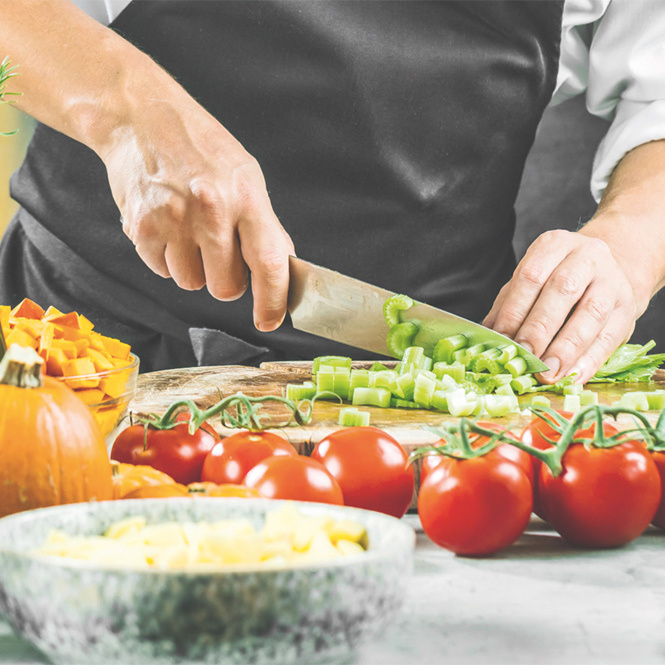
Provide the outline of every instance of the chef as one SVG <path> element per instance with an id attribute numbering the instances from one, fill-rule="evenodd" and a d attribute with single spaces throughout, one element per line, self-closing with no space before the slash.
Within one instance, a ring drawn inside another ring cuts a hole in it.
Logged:
<path id="1" fill-rule="evenodd" d="M 0 44 L 20 72 L 7 86 L 22 93 L 16 106 L 39 120 L 24 163 L 13 177 L 10 190 L 20 206 L 0 246 L 0 302 L 15 303 L 27 296 L 41 304 L 84 313 L 103 332 L 131 343 L 146 370 L 201 364 L 254 364 L 272 358 L 309 358 L 326 353 L 359 353 L 293 329 L 285 319 L 289 253 L 485 323 L 530 348 L 552 368 L 542 379 L 551 382 L 573 371 L 584 382 L 629 334 L 665 278 L 665 79 L 663 72 L 665 4 L 657 0 L 477 1 L 471 2 L 268 0 L 223 1 L 25 0 L 2 5 Z M 526 158 L 546 106 L 585 91 L 590 112 L 613 121 L 594 161 L 592 188 L 600 203 L 594 218 L 577 232 L 550 231 L 536 239 L 517 268 L 513 251 L 514 204 Z"/>

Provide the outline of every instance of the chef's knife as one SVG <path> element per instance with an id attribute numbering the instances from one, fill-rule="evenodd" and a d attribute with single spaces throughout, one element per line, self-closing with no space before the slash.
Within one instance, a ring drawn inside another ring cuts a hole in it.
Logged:
<path id="1" fill-rule="evenodd" d="M 290 256 L 290 282 L 288 300 L 288 309 L 295 328 L 309 333 L 382 355 L 391 356 L 386 344 L 386 338 L 389 328 L 383 315 L 383 305 L 394 293 L 295 257 Z M 549 369 L 540 359 L 512 340 L 486 327 L 450 313 L 416 301 L 412 307 L 399 313 L 401 320 L 417 322 L 419 330 L 412 344 L 424 347 L 429 354 L 439 339 L 461 333 L 468 338 L 469 344 L 486 343 L 495 346 L 508 343 L 517 345 L 519 355 L 523 357 L 530 372 L 543 372 Z"/>

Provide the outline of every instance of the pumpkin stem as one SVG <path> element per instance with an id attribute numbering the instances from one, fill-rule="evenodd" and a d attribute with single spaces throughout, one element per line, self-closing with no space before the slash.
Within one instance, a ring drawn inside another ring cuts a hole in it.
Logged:
<path id="1" fill-rule="evenodd" d="M 15 386 L 21 388 L 38 388 L 42 386 L 42 368 L 44 361 L 34 349 L 16 344 L 11 344 L 0 361 L 0 384 Z"/>

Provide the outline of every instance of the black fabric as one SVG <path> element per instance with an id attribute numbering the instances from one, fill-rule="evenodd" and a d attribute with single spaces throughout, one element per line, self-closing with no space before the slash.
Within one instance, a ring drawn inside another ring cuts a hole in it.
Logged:
<path id="1" fill-rule="evenodd" d="M 111 27 L 151 55 L 235 135 L 263 167 L 274 207 L 301 257 L 479 321 L 513 270 L 514 203 L 524 164 L 540 118 L 551 97 L 557 75 L 562 1 L 510 1 L 253 1 L 133 1 Z M 67 249 L 61 264 L 94 266 L 106 288 L 136 293 L 123 304 L 122 319 L 130 327 L 167 334 L 159 318 L 176 318 L 184 327 L 217 330 L 280 357 L 309 358 L 322 353 L 349 352 L 343 347 L 291 329 L 288 322 L 274 333 L 264 334 L 253 329 L 250 293 L 234 303 L 218 303 L 205 291 L 187 292 L 149 272 L 122 233 L 102 162 L 87 148 L 43 126 L 38 125 L 25 162 L 12 181 L 12 193 L 22 206 L 18 219 L 35 246 L 34 229 L 42 226 Z M 70 291 L 72 309 L 94 301 L 103 310 L 108 294 L 87 282 Z M 31 278 L 12 283 L 5 271 L 0 281 L 0 297 L 30 295 Z M 47 241 L 39 248 L 45 262 L 53 261 Z M 162 315 L 148 321 L 145 302 Z"/>

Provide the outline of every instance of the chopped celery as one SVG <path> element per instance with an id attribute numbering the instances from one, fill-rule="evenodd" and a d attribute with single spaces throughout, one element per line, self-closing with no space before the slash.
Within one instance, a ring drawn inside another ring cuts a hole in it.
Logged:
<path id="1" fill-rule="evenodd" d="M 408 296 L 401 294 L 396 294 L 386 300 L 383 305 L 383 313 L 385 321 L 390 328 L 397 325 L 401 322 L 400 312 L 408 309 L 413 306 L 414 302 L 413 299 Z"/>
<path id="2" fill-rule="evenodd" d="M 513 391 L 519 395 L 521 395 L 527 392 L 537 383 L 535 378 L 529 374 L 523 374 L 517 376 L 511 381 L 510 386 L 513 390 Z"/>
<path id="3" fill-rule="evenodd" d="M 338 367 L 342 367 L 351 368 L 352 359 L 350 357 L 329 355 L 331 356 L 322 356 L 314 358 L 312 366 L 312 374 L 315 375 L 320 371 L 321 366 Z"/>
<path id="4" fill-rule="evenodd" d="M 410 400 L 406 400 L 398 398 L 391 398 L 390 407 L 401 408 L 419 409 L 422 407 L 415 402 Z"/>
<path id="5" fill-rule="evenodd" d="M 580 397 L 580 402 L 581 406 L 587 406 L 591 405 L 598 404 L 598 393 L 594 391 L 590 390 L 583 390 L 579 393 Z M 564 389 L 564 395 L 565 393 L 565 387 Z"/>
<path id="6" fill-rule="evenodd" d="M 496 348 L 500 351 L 500 355 L 498 359 L 499 362 L 504 365 L 518 355 L 518 351 L 517 347 L 513 344 L 503 344 Z"/>
<path id="7" fill-rule="evenodd" d="M 415 387 L 415 378 L 410 374 L 404 374 L 399 376 L 392 381 L 389 387 L 393 395 L 402 400 L 412 401 Z"/>
<path id="8" fill-rule="evenodd" d="M 534 395 L 531 399 L 530 406 L 539 406 L 549 408 L 551 407 L 551 403 L 550 399 L 543 395 Z"/>
<path id="9" fill-rule="evenodd" d="M 440 339 L 435 346 L 433 352 L 432 356 L 434 363 L 440 362 L 453 363 L 453 352 L 457 351 L 467 346 L 468 340 L 466 336 L 462 334 L 458 334 L 452 336 Z"/>
<path id="10" fill-rule="evenodd" d="M 316 389 L 318 393 L 331 392 L 336 394 L 343 399 L 348 399 L 350 387 L 350 369 L 340 366 L 320 366 L 316 376 Z"/>
<path id="11" fill-rule="evenodd" d="M 490 348 L 484 350 L 477 356 L 471 360 L 470 364 L 472 371 L 477 372 L 487 371 L 493 375 L 501 373 L 503 366 L 498 360 L 501 354 L 501 352 L 496 348 Z"/>
<path id="12" fill-rule="evenodd" d="M 390 369 L 387 366 L 382 363 L 378 361 L 375 361 L 371 366 L 369 369 L 370 372 L 382 371 Z"/>
<path id="13" fill-rule="evenodd" d="M 389 388 L 392 381 L 399 376 L 394 370 L 382 370 L 384 371 L 373 372 L 369 374 L 369 387 L 382 387 Z"/>
<path id="14" fill-rule="evenodd" d="M 353 393 L 352 398 L 352 404 L 357 406 L 362 405 L 376 406 L 386 408 L 390 406 L 391 398 L 391 391 L 385 388 L 356 388 Z"/>
<path id="15" fill-rule="evenodd" d="M 649 410 L 655 410 L 662 411 L 665 407 L 665 390 L 659 389 L 658 390 L 650 391 L 645 392 L 647 399 Z"/>
<path id="16" fill-rule="evenodd" d="M 457 391 L 451 391 L 447 396 L 447 407 L 450 414 L 457 417 L 464 416 L 468 416 L 472 414 L 476 406 L 476 400 L 469 401 L 463 389 L 461 392 Z"/>
<path id="17" fill-rule="evenodd" d="M 488 415 L 492 417 L 502 417 L 510 413 L 514 406 L 515 401 L 514 396 L 504 395 L 484 395 L 484 405 Z"/>
<path id="18" fill-rule="evenodd" d="M 484 343 L 478 343 L 463 349 L 458 359 L 466 365 L 471 365 L 476 359 L 479 356 L 487 349 L 487 345 Z"/>
<path id="19" fill-rule="evenodd" d="M 648 400 L 645 392 L 641 391 L 633 391 L 631 392 L 627 392 L 622 395 L 619 401 L 620 406 L 632 409 L 636 411 L 648 411 L 649 407 Z"/>
<path id="20" fill-rule="evenodd" d="M 502 396 L 509 396 L 514 395 L 514 391 L 509 383 L 498 386 L 495 390 L 495 394 Z"/>
<path id="21" fill-rule="evenodd" d="M 521 356 L 517 356 L 507 362 L 504 366 L 506 370 L 508 370 L 513 378 L 513 379 L 525 373 L 527 368 L 527 364 L 525 360 Z"/>
<path id="22" fill-rule="evenodd" d="M 354 407 L 344 407 L 340 409 L 338 423 L 339 425 L 348 427 L 367 426 L 370 424 L 370 413 L 366 411 L 361 411 Z"/>
<path id="23" fill-rule="evenodd" d="M 563 410 L 572 413 L 577 413 L 581 408 L 581 400 L 579 394 L 567 394 L 569 395 L 564 395 Z"/>
<path id="24" fill-rule="evenodd" d="M 436 379 L 421 371 L 415 378 L 415 383 L 414 387 L 413 400 L 424 408 L 429 408 L 436 385 Z"/>
<path id="25" fill-rule="evenodd" d="M 369 387 L 369 374 L 368 370 L 362 369 L 352 369 L 350 373 L 350 380 L 349 391 L 352 395 L 353 390 L 358 387 Z"/>
<path id="26" fill-rule="evenodd" d="M 465 378 L 465 373 L 466 369 L 464 365 L 458 362 L 450 364 L 443 362 L 438 362 L 433 365 L 433 370 L 437 378 L 441 379 L 446 375 L 451 377 L 458 383 L 462 382 Z"/>
<path id="27" fill-rule="evenodd" d="M 399 323 L 391 328 L 388 332 L 386 339 L 386 346 L 390 353 L 397 359 L 401 359 L 404 352 L 408 347 L 412 346 L 412 340 L 418 331 L 418 327 L 414 322 L 410 322 Z"/>
<path id="28" fill-rule="evenodd" d="M 401 361 L 404 365 L 411 365 L 420 368 L 423 366 L 425 356 L 424 353 L 424 348 L 420 346 L 411 346 L 406 348 L 402 356 Z"/>
<path id="29" fill-rule="evenodd" d="M 452 376 L 444 374 L 440 379 L 436 379 L 437 383 L 438 389 L 447 390 L 453 389 L 459 387 L 459 385 Z"/>
<path id="30" fill-rule="evenodd" d="M 563 395 L 576 394 L 581 394 L 584 388 L 582 384 L 568 384 L 563 387 Z"/>
<path id="31" fill-rule="evenodd" d="M 317 389 L 316 385 L 310 381 L 306 381 L 301 384 L 286 384 L 286 398 L 297 402 L 302 400 L 311 399 L 316 395 Z"/>
<path id="32" fill-rule="evenodd" d="M 513 378 L 510 373 L 501 373 L 494 375 L 495 386 L 509 385 Z"/>
<path id="33" fill-rule="evenodd" d="M 435 390 L 431 397 L 430 404 L 430 408 L 440 411 L 448 411 L 447 396 L 449 391 L 445 390 Z"/>

